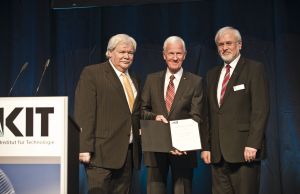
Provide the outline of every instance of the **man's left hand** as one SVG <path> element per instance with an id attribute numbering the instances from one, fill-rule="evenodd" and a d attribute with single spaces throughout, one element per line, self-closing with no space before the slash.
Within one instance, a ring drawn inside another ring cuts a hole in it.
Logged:
<path id="1" fill-rule="evenodd" d="M 174 148 L 174 149 L 169 152 L 173 155 L 181 156 L 182 155 L 187 155 L 187 152 L 183 151 L 180 151 Z"/>
<path id="2" fill-rule="evenodd" d="M 244 153 L 244 157 L 246 162 L 250 162 L 254 160 L 255 160 L 257 151 L 257 149 L 249 147 L 245 147 Z"/>

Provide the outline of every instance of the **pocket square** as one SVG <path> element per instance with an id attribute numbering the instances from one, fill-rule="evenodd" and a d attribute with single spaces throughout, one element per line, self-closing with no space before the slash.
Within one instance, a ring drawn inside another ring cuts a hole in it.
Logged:
<path id="1" fill-rule="evenodd" d="M 240 84 L 240 85 L 233 86 L 234 91 L 242 90 L 245 89 L 245 85 L 244 84 Z"/>

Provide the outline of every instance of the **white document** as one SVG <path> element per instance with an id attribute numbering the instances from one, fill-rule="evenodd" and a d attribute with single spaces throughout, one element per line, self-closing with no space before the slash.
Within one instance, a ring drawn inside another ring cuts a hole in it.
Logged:
<path id="1" fill-rule="evenodd" d="M 170 126 L 172 142 L 172 146 L 180 151 L 198 150 L 202 148 L 201 143 L 199 129 L 198 123 L 193 120 L 194 119 L 186 119 L 182 120 L 176 120 L 170 121 Z"/>

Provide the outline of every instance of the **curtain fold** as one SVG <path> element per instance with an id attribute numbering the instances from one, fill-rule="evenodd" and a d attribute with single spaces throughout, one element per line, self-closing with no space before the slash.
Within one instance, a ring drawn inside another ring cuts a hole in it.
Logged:
<path id="1" fill-rule="evenodd" d="M 271 108 L 268 125 L 266 130 L 267 144 L 267 159 L 262 162 L 261 194 L 294 194 L 300 190 L 300 102 L 300 67 L 297 56 L 300 43 L 300 27 L 298 23 L 300 18 L 299 3 L 291 0 L 247 0 L 243 1 L 233 0 L 208 0 L 171 3 L 95 7 L 82 9 L 51 9 L 51 1 L 27 0 L 7 0 L 2 2 L 0 14 L 0 97 L 6 97 L 23 64 L 28 61 L 28 66 L 20 76 L 10 96 L 34 96 L 43 71 L 46 60 L 50 58 L 50 63 L 41 84 L 38 96 L 69 96 L 69 113 L 73 115 L 74 92 L 81 70 L 87 65 L 106 61 L 105 54 L 108 39 L 117 33 L 127 33 L 136 39 L 138 45 L 132 70 L 144 81 L 147 74 L 166 68 L 162 55 L 162 48 L 163 42 L 168 36 L 175 35 L 181 36 L 186 42 L 187 48 L 187 57 L 182 68 L 204 77 L 207 71 L 220 63 L 214 41 L 214 36 L 217 30 L 224 26 L 233 26 L 240 30 L 243 40 L 242 55 L 263 62 L 267 73 L 270 88 Z M 211 188 L 210 169 L 199 160 L 199 166 L 194 172 L 194 180 L 193 187 L 194 193 L 209 194 Z M 135 174 L 131 193 L 146 193 L 146 170 L 143 166 L 141 171 Z M 82 194 L 86 192 L 85 177 L 81 166 L 80 190 Z"/>

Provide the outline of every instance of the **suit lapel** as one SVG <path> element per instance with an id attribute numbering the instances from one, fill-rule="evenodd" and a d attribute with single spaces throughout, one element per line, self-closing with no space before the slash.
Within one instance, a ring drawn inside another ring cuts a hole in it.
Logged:
<path id="1" fill-rule="evenodd" d="M 240 58 L 231 76 L 227 86 L 225 94 L 223 100 L 223 104 L 226 103 L 226 100 L 230 94 L 231 93 L 233 92 L 233 86 L 237 84 L 236 83 L 244 67 L 244 59 L 242 58 Z M 220 109 L 222 107 L 221 105 Z"/>
<path id="2" fill-rule="evenodd" d="M 219 105 L 217 95 L 218 84 L 219 82 L 220 76 L 222 69 L 223 66 L 220 66 L 220 67 L 216 69 L 216 70 L 212 76 L 213 76 L 211 80 L 212 80 L 213 84 L 213 88 L 212 90 L 213 94 L 212 95 L 214 100 L 214 104 L 218 109 L 219 107 Z"/>
<path id="3" fill-rule="evenodd" d="M 139 86 L 135 76 L 132 74 L 130 74 L 130 77 L 133 83 L 137 93 L 136 97 L 134 101 L 133 110 L 135 109 L 137 100 L 138 99 L 140 94 L 139 91 Z"/>
<path id="4" fill-rule="evenodd" d="M 189 78 L 187 74 L 185 73 L 187 72 L 183 72 L 183 74 L 181 78 L 175 95 L 170 111 L 169 115 L 171 114 L 176 106 L 180 100 L 182 95 L 183 95 L 186 88 L 188 88 Z"/>
<path id="5" fill-rule="evenodd" d="M 120 83 L 120 79 L 117 76 L 114 70 L 111 66 L 109 62 L 106 62 L 104 65 L 106 66 L 105 70 L 106 74 L 105 73 L 106 78 L 108 81 L 108 83 L 112 83 L 111 84 L 115 89 L 118 94 L 118 95 L 122 100 L 126 100 L 123 102 L 127 104 L 126 95 L 125 95 L 123 87 L 121 81 Z"/>
<path id="6" fill-rule="evenodd" d="M 164 87 L 165 79 L 166 71 L 161 71 L 159 76 L 158 83 L 157 82 L 158 86 L 157 88 L 159 89 L 158 94 L 158 98 L 160 99 L 159 101 L 161 102 L 161 106 L 163 110 L 164 115 L 168 115 L 168 113 L 165 102 L 164 95 Z"/>

